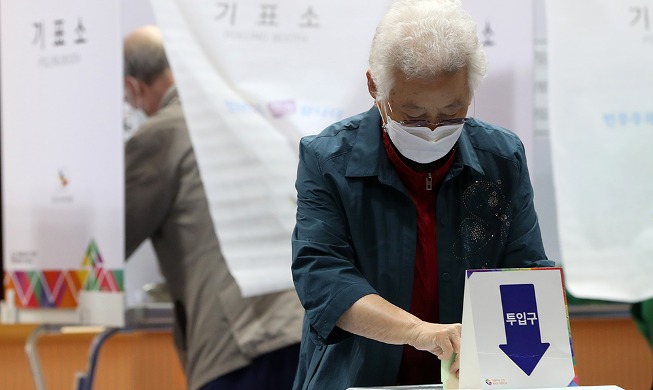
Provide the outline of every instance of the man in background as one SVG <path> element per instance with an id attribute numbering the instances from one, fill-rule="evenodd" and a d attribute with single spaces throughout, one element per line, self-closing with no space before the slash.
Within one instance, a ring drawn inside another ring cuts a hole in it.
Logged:
<path id="1" fill-rule="evenodd" d="M 294 290 L 245 299 L 227 267 L 219 245 L 173 76 L 166 57 L 160 32 L 156 27 L 146 26 L 131 33 L 124 41 L 124 80 L 127 99 L 132 106 L 143 111 L 148 117 L 126 144 L 125 156 L 126 182 L 126 253 L 128 257 L 147 238 L 151 239 L 163 275 L 167 282 L 174 305 L 175 321 L 174 336 L 176 347 L 186 375 L 189 389 L 290 389 L 297 365 L 303 310 Z"/>

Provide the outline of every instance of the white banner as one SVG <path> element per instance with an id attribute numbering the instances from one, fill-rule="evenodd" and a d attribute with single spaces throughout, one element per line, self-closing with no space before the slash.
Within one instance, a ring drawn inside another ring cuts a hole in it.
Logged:
<path id="1" fill-rule="evenodd" d="M 122 292 L 122 269 L 124 258 L 124 189 L 122 128 L 122 57 L 119 2 L 95 0 L 62 0 L 55 2 L 43 0 L 1 0 L 0 5 L 2 124 L 2 158 L 5 288 L 15 291 L 17 306 L 25 308 L 77 308 L 79 291 L 118 293 Z"/>
<path id="2" fill-rule="evenodd" d="M 653 193 L 653 182 L 650 178 L 653 165 L 653 100 L 650 95 L 653 81 L 653 1 L 574 0 L 548 0 L 547 5 L 549 52 L 549 98 L 551 146 L 562 258 L 570 292 L 579 297 L 623 301 L 636 301 L 653 297 Z"/>

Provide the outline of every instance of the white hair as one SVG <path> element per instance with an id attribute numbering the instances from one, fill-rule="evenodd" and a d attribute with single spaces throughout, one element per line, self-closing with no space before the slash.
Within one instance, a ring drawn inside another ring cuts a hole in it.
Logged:
<path id="1" fill-rule="evenodd" d="M 468 73 L 468 83 L 471 94 L 485 75 L 487 65 L 484 51 L 478 40 L 476 24 L 462 7 L 459 0 L 400 0 L 395 2 L 378 25 L 371 47 L 369 59 L 371 75 L 377 89 L 377 99 L 387 99 L 394 84 L 394 73 L 399 71 L 409 78 L 426 78 L 457 71 L 466 68 Z"/>

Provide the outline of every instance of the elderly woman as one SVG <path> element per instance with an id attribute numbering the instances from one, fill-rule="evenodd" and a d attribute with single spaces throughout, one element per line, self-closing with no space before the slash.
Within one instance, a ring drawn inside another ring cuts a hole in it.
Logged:
<path id="1" fill-rule="evenodd" d="M 300 360 L 295 389 L 344 389 L 351 386 L 368 386 L 440 383 L 440 360 L 448 360 L 459 351 L 465 269 L 551 266 L 544 252 L 522 143 L 514 133 L 467 116 L 474 90 L 485 74 L 486 62 L 475 25 L 458 0 L 402 0 L 395 3 L 378 26 L 371 49 L 367 83 L 375 105 L 369 111 L 333 124 L 316 136 L 305 137 L 301 142 L 297 181 L 298 201 L 296 226 L 293 237 L 293 277 L 305 314 Z M 450 370 L 457 376 L 457 361 Z"/>

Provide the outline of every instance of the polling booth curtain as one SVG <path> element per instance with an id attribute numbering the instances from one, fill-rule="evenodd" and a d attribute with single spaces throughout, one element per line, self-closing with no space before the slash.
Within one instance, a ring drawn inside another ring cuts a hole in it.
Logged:
<path id="1" fill-rule="evenodd" d="M 576 297 L 631 302 L 653 297 L 653 184 L 651 173 L 653 166 L 653 101 L 651 93 L 653 80 L 653 0 L 630 2 L 605 0 L 548 0 L 546 9 L 549 56 L 549 90 L 550 134 L 558 227 L 562 258 L 569 291 Z"/>
<path id="2" fill-rule="evenodd" d="M 244 294 L 251 295 L 292 287 L 290 268 L 291 255 L 290 240 L 295 221 L 296 201 L 295 181 L 299 137 L 317 133 L 332 123 L 371 108 L 373 101 L 367 90 L 365 73 L 368 68 L 368 55 L 375 28 L 393 0 L 306 2 L 282 0 L 271 3 L 249 2 L 209 2 L 198 0 L 151 0 L 156 20 L 162 31 L 166 48 L 181 97 L 218 236 L 228 264 Z M 468 0 L 463 3 L 479 23 L 479 35 L 497 72 L 493 74 L 491 64 L 488 84 L 475 102 L 477 116 L 524 134 L 526 141 L 532 137 L 532 88 L 527 82 L 532 71 L 532 1 L 511 0 L 513 13 L 510 18 L 495 8 L 488 7 L 481 1 Z"/>
<path id="3" fill-rule="evenodd" d="M 291 256 L 290 239 L 295 220 L 296 192 L 294 187 L 298 158 L 298 142 L 301 135 L 317 133 L 331 123 L 370 108 L 373 103 L 366 86 L 367 55 L 375 27 L 391 1 L 352 1 L 340 0 L 324 3 L 310 3 L 282 0 L 272 3 L 244 2 L 210 2 L 195 0 L 153 0 L 152 4 L 157 23 L 161 28 L 169 58 L 178 86 L 218 236 L 229 267 L 246 296 L 292 287 L 290 268 Z"/>
<path id="4" fill-rule="evenodd" d="M 63 0 L 55 2 L 0 0 L 0 10 L 2 125 L 2 193 L 4 289 L 14 291 L 18 308 L 49 309 L 33 320 L 49 322 L 58 312 L 78 308 L 81 294 L 106 297 L 117 304 L 117 312 L 109 313 L 114 307 L 96 307 L 107 315 L 105 324 L 120 325 L 125 317 L 121 306 L 124 253 L 124 190 L 123 147 L 121 130 L 122 70 L 119 6 L 115 3 L 98 0 Z M 80 317 L 72 317 L 65 320 L 75 322 Z"/>

